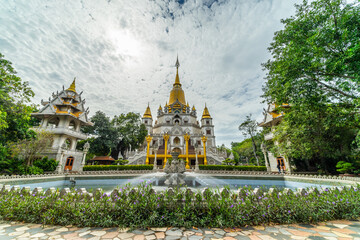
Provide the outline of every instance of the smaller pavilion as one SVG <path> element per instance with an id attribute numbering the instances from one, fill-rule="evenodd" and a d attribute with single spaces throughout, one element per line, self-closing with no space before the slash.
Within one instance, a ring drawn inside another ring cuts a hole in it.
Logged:
<path id="1" fill-rule="evenodd" d="M 89 148 L 89 144 L 85 143 L 83 151 L 77 150 L 76 148 L 78 140 L 85 140 L 88 136 L 81 132 L 81 126 L 93 125 L 88 118 L 89 110 L 85 106 L 85 99 L 81 98 L 82 92 L 78 93 L 76 92 L 75 78 L 69 88 L 65 89 L 64 86 L 60 92 L 52 93 L 52 95 L 48 101 L 40 101 L 43 106 L 38 112 L 32 113 L 32 116 L 42 120 L 39 127 L 34 130 L 41 131 L 45 130 L 54 134 L 51 148 L 44 150 L 46 151 L 41 154 L 55 159 L 59 162 L 56 172 L 73 171 L 81 171 L 85 163 L 86 154 Z"/>

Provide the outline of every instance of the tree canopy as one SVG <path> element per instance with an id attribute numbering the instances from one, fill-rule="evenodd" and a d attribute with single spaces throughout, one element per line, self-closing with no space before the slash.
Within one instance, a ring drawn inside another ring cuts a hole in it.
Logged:
<path id="1" fill-rule="evenodd" d="M 132 112 L 126 114 L 122 114 L 111 119 L 104 113 L 98 110 L 91 119 L 95 126 L 87 126 L 83 128 L 84 132 L 94 136 L 90 139 L 90 149 L 88 153 L 98 155 L 111 155 L 114 159 L 118 159 L 119 151 L 124 157 L 126 150 L 139 148 L 143 144 L 147 131 L 145 125 L 141 123 L 141 119 L 140 115 Z"/>
<path id="2" fill-rule="evenodd" d="M 29 129 L 31 116 L 30 115 L 34 108 L 35 107 L 29 105 L 31 98 L 34 94 L 27 82 L 22 81 L 20 77 L 16 76 L 16 72 L 12 65 L 12 63 L 4 58 L 4 57 L 0 52 L 0 161 L 5 161 L 9 156 L 8 144 L 23 139 L 34 137 L 35 133 Z"/>
<path id="3" fill-rule="evenodd" d="M 311 2 L 304 0 L 302 4 L 296 5 L 296 15 L 282 21 L 284 29 L 276 32 L 272 43 L 269 48 L 272 57 L 263 65 L 267 73 L 263 96 L 267 103 L 290 104 L 290 108 L 280 110 L 285 112 L 285 116 L 275 132 L 275 149 L 299 164 L 303 161 L 307 162 L 311 159 L 317 167 L 326 171 L 335 169 L 336 161 L 350 156 L 353 141 L 359 128 L 360 70 L 360 6 L 343 0 L 316 0 Z"/>
<path id="4" fill-rule="evenodd" d="M 319 95 L 323 96 L 323 101 L 340 103 L 344 106 L 358 104 L 360 81 L 360 7 L 342 0 L 319 0 L 309 3 L 305 0 L 302 4 L 296 5 L 296 12 L 295 16 L 282 20 L 285 29 L 275 33 L 274 40 L 269 48 L 272 58 L 263 66 L 268 70 L 264 96 L 268 102 L 287 103 L 295 104 L 307 101 L 313 101 L 311 97 Z"/>

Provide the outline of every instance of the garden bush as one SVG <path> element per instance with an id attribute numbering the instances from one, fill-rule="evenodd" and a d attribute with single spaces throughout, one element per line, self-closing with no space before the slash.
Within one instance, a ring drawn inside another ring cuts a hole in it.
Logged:
<path id="1" fill-rule="evenodd" d="M 248 166 L 230 165 L 199 165 L 199 169 L 202 170 L 218 170 L 237 171 L 265 171 L 267 170 L 266 166 Z"/>
<path id="2" fill-rule="evenodd" d="M 203 194 L 199 191 L 195 192 L 189 192 L 184 189 L 176 188 L 172 191 L 166 190 L 162 192 L 153 192 L 151 185 L 144 183 L 135 189 L 128 186 L 117 189 L 117 193 L 112 195 L 103 193 L 98 194 L 98 200 L 82 199 L 82 195 L 73 189 L 71 193 L 60 198 L 59 190 L 50 195 L 8 192 L 0 193 L 0 219 L 11 221 L 15 220 L 36 223 L 66 225 L 75 225 L 83 227 L 139 227 L 143 228 L 167 226 L 186 227 L 239 227 L 249 225 L 302 223 L 312 223 L 340 219 L 358 219 L 360 214 L 360 194 L 358 190 L 353 188 L 346 188 L 341 191 L 337 189 L 327 189 L 320 193 L 316 191 L 308 192 L 303 196 L 291 193 L 286 194 L 275 191 L 270 194 L 252 194 L 252 189 L 246 187 L 241 189 L 236 193 L 228 190 L 227 194 L 218 190 L 206 190 Z"/>
<path id="3" fill-rule="evenodd" d="M 83 171 L 100 171 L 117 170 L 151 170 L 153 169 L 153 165 L 85 165 L 83 169 Z"/>
<path id="4" fill-rule="evenodd" d="M 56 166 L 57 167 L 59 162 L 52 158 L 49 159 L 46 155 L 43 159 L 41 159 L 34 161 L 33 166 L 35 166 L 42 169 L 43 171 L 52 172 L 56 170 Z"/>

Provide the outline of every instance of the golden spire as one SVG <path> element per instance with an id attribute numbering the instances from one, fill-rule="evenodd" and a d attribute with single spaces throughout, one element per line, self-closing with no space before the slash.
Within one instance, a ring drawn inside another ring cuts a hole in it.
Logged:
<path id="1" fill-rule="evenodd" d="M 158 110 L 162 111 L 162 109 L 161 105 L 159 105 L 159 109 Z"/>
<path id="2" fill-rule="evenodd" d="M 75 77 L 72 83 L 68 89 L 67 90 L 67 91 L 71 91 L 76 93 L 76 89 L 74 88 L 76 88 L 75 83 L 76 77 Z"/>
<path id="3" fill-rule="evenodd" d="M 152 118 L 151 111 L 150 112 L 149 102 L 145 112 L 143 116 L 143 118 Z"/>
<path id="4" fill-rule="evenodd" d="M 164 107 L 168 107 L 169 105 L 167 103 L 167 101 Z"/>
<path id="5" fill-rule="evenodd" d="M 196 111 L 194 104 L 192 110 L 192 111 Z"/>
<path id="6" fill-rule="evenodd" d="M 188 101 L 186 107 L 189 107 L 189 104 Z"/>
<path id="7" fill-rule="evenodd" d="M 205 103 L 205 107 L 203 113 L 202 118 L 211 118 L 210 114 L 206 105 Z"/>
<path id="8" fill-rule="evenodd" d="M 180 82 L 178 73 L 178 69 L 180 65 L 178 60 L 178 56 L 177 58 L 176 63 L 175 65 L 177 69 L 177 70 L 174 86 L 176 86 L 177 85 L 181 87 L 181 83 Z"/>
<path id="9" fill-rule="evenodd" d="M 169 104 L 170 105 L 171 105 L 178 100 L 182 105 L 186 105 L 185 96 L 184 92 L 181 87 L 181 84 L 179 78 L 178 69 L 180 65 L 178 59 L 178 57 L 175 65 L 177 69 L 176 77 L 175 79 L 175 83 L 173 84 L 173 88 L 170 93 Z"/>

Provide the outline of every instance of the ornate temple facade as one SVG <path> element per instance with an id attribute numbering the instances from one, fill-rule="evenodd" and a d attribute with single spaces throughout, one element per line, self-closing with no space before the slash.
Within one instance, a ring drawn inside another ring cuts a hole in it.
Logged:
<path id="1" fill-rule="evenodd" d="M 288 104 L 284 104 L 280 106 L 274 104 L 270 104 L 263 114 L 265 119 L 258 126 L 265 128 L 271 128 L 270 132 L 264 135 L 265 142 L 261 146 L 262 151 L 264 155 L 267 168 L 269 172 L 279 172 L 278 166 L 280 166 L 282 172 L 286 172 L 291 173 L 291 168 L 290 163 L 286 157 L 281 154 L 275 155 L 267 148 L 266 142 L 273 140 L 275 127 L 282 121 L 284 114 L 285 113 L 277 111 L 278 107 L 284 108 L 288 108 L 289 106 Z M 278 144 L 275 141 L 274 144 Z"/>
<path id="2" fill-rule="evenodd" d="M 157 111 L 157 116 L 155 122 L 148 104 L 143 116 L 142 121 L 148 131 L 148 135 L 146 138 L 146 150 L 129 157 L 129 164 L 156 164 L 157 168 L 162 168 L 165 164 L 167 159 L 171 157 L 170 152 L 179 152 L 179 158 L 186 160 L 186 168 L 193 168 L 198 160 L 198 164 L 221 164 L 225 158 L 224 153 L 218 153 L 215 140 L 213 120 L 206 105 L 205 105 L 200 122 L 197 119 L 197 112 L 195 106 L 190 107 L 189 103 L 185 101 L 185 96 L 179 76 L 178 69 L 180 65 L 178 59 L 175 65 L 177 69 L 174 85 L 170 93 L 169 101 L 165 103 L 164 108 L 160 105 Z"/>
<path id="3" fill-rule="evenodd" d="M 53 93 L 48 101 L 41 101 L 42 107 L 39 112 L 32 113 L 32 116 L 41 119 L 40 126 L 34 129 L 38 131 L 47 131 L 53 134 L 52 146 L 41 154 L 60 161 L 56 172 L 73 171 L 82 171 L 82 168 L 85 163 L 85 157 L 90 145 L 86 143 L 83 151 L 76 150 L 78 140 L 82 140 L 87 139 L 87 135 L 81 132 L 80 128 L 84 125 L 92 125 L 88 118 L 89 109 L 85 109 L 85 99 L 81 98 L 82 93 L 76 93 L 75 78 L 70 87 L 59 92 Z"/>

